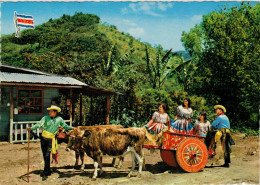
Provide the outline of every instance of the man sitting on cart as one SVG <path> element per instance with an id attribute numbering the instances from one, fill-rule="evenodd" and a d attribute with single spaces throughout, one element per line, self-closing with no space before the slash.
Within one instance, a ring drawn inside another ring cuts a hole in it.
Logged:
<path id="1" fill-rule="evenodd" d="M 225 161 L 224 165 L 221 166 L 225 167 L 229 167 L 230 160 L 231 146 L 229 145 L 234 144 L 232 139 L 230 135 L 230 123 L 228 117 L 223 113 L 226 113 L 226 109 L 224 106 L 220 105 L 216 105 L 214 106 L 215 112 L 218 116 L 212 123 L 211 126 L 211 130 L 216 130 L 215 138 L 216 148 L 216 154 L 215 158 L 218 159 L 220 158 L 221 152 L 222 150 L 224 153 L 224 157 Z"/>

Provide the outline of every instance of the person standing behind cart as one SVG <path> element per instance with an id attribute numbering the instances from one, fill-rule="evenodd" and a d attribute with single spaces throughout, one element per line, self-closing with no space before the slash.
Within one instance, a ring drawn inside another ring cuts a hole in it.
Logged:
<path id="1" fill-rule="evenodd" d="M 150 134 L 155 135 L 159 133 L 165 128 L 167 128 L 168 123 L 170 120 L 168 114 L 164 111 L 166 111 L 166 104 L 164 103 L 160 103 L 158 109 L 159 111 L 154 112 L 151 120 L 144 126 Z"/>
<path id="2" fill-rule="evenodd" d="M 207 133 L 208 132 L 210 127 L 210 123 L 207 119 L 207 117 L 206 112 L 200 112 L 199 119 L 195 121 L 197 122 L 194 123 L 194 129 L 196 130 L 196 134 L 200 135 L 198 136 L 202 136 L 206 137 Z"/>
<path id="3" fill-rule="evenodd" d="M 220 158 L 221 150 L 225 153 L 224 154 L 225 164 L 221 166 L 224 167 L 229 167 L 230 159 L 231 145 L 235 144 L 230 135 L 230 123 L 228 117 L 223 113 L 226 113 L 226 109 L 224 106 L 220 105 L 216 105 L 214 106 L 215 112 L 218 116 L 212 123 L 211 126 L 211 130 L 213 130 L 213 129 L 217 131 L 215 135 L 216 150 L 216 154 L 215 158 L 218 159 Z"/>
<path id="4" fill-rule="evenodd" d="M 56 153 L 57 141 L 55 138 L 55 136 L 58 130 L 58 127 L 61 126 L 66 130 L 70 130 L 74 128 L 72 127 L 67 125 L 64 121 L 58 114 L 61 110 L 60 108 L 54 105 L 46 109 L 49 110 L 49 115 L 43 117 L 40 122 L 31 127 L 28 128 L 28 131 L 33 130 L 35 130 L 41 127 L 43 128 L 43 130 L 41 140 L 41 147 L 43 155 L 44 163 L 44 170 L 42 176 L 42 180 L 46 180 L 48 176 L 52 175 L 51 174 L 50 163 L 50 157 L 51 151 L 54 155 Z"/>
<path id="5" fill-rule="evenodd" d="M 190 99 L 186 98 L 185 98 L 182 105 L 178 106 L 177 109 L 177 115 L 176 115 L 174 120 L 170 123 L 170 131 L 174 132 L 175 133 L 183 133 L 183 129 L 185 129 L 185 134 L 193 134 L 193 126 L 191 120 L 192 115 L 193 117 L 193 111 L 191 107 L 190 106 Z"/>

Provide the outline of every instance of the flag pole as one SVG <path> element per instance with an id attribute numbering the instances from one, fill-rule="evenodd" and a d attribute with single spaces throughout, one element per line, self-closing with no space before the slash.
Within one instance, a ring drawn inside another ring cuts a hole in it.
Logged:
<path id="1" fill-rule="evenodd" d="M 15 37 L 17 37 L 18 39 L 19 35 L 20 29 L 17 25 L 17 13 L 15 10 L 14 15 L 14 22 L 16 30 Z"/>

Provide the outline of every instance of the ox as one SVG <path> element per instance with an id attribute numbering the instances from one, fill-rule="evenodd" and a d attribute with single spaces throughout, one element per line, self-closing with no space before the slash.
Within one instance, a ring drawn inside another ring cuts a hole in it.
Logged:
<path id="1" fill-rule="evenodd" d="M 75 168 L 76 169 L 80 168 L 80 170 L 84 171 L 84 150 L 83 150 L 79 148 L 72 149 L 75 151 L 75 156 L 76 160 L 74 169 Z M 67 144 L 68 144 L 70 134 L 69 130 L 68 132 L 64 132 L 66 131 L 61 127 L 61 129 L 60 127 L 57 133 L 57 136 L 58 144 L 63 143 L 63 142 Z M 79 156 L 81 160 L 81 164 L 79 167 Z"/>
<path id="2" fill-rule="evenodd" d="M 102 156 L 107 155 L 115 157 L 124 156 L 130 151 L 132 155 L 132 167 L 128 176 L 130 178 L 136 166 L 135 159 L 137 159 L 139 164 L 138 177 L 140 177 L 142 172 L 142 168 L 144 156 L 143 153 L 142 148 L 145 138 L 146 131 L 145 128 L 132 128 L 118 129 L 113 129 L 109 128 L 107 129 L 95 128 L 95 130 L 85 130 L 84 134 L 81 137 L 81 134 L 77 135 L 71 135 L 67 147 L 67 149 L 75 147 L 77 145 L 81 144 L 81 146 L 89 157 L 91 157 L 94 161 L 94 173 L 92 178 L 95 179 L 97 176 L 97 169 L 100 165 L 100 175 L 103 172 L 102 167 Z"/>
<path id="3" fill-rule="evenodd" d="M 84 126 L 74 127 L 73 130 L 66 132 L 65 131 L 62 127 L 60 128 L 57 134 L 58 143 L 62 143 L 63 142 L 67 144 L 68 144 L 70 134 L 71 135 L 73 135 L 82 136 L 86 130 L 90 131 L 96 128 L 105 129 L 109 128 L 111 129 L 115 129 L 124 128 L 120 125 L 99 125 L 97 126 Z M 81 141 L 80 141 L 72 148 L 75 152 L 76 161 L 75 164 L 75 168 L 77 168 L 79 167 L 78 162 L 79 164 L 79 156 L 81 160 L 81 162 L 80 168 L 83 172 L 85 166 L 84 163 L 84 151 L 81 147 Z M 120 158 L 117 168 L 121 168 L 122 166 L 122 164 L 123 158 Z M 115 168 L 116 167 L 115 162 L 115 158 L 113 158 L 112 164 Z"/>

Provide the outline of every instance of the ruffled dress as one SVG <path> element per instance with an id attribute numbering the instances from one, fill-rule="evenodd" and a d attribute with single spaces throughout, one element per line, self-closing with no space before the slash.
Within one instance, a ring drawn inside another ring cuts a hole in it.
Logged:
<path id="1" fill-rule="evenodd" d="M 203 136 L 206 137 L 208 130 L 209 132 L 210 122 L 208 121 L 205 122 L 207 123 L 203 123 L 197 120 L 196 121 L 194 125 L 195 130 L 196 128 L 196 135 L 198 131 L 199 136 Z"/>
<path id="2" fill-rule="evenodd" d="M 167 113 L 161 114 L 158 112 L 154 112 L 152 118 L 155 121 L 149 124 L 147 124 L 144 126 L 150 134 L 155 135 L 159 133 L 165 128 L 167 128 L 168 122 L 170 121 L 169 117 Z"/>
<path id="3" fill-rule="evenodd" d="M 192 115 L 193 117 L 192 109 L 190 108 L 186 109 L 181 105 L 177 107 L 177 113 L 178 115 L 177 119 L 173 120 L 170 124 L 171 127 L 170 130 L 175 133 L 183 133 L 183 129 L 185 128 L 185 134 L 193 134 L 193 126 L 191 120 Z"/>

